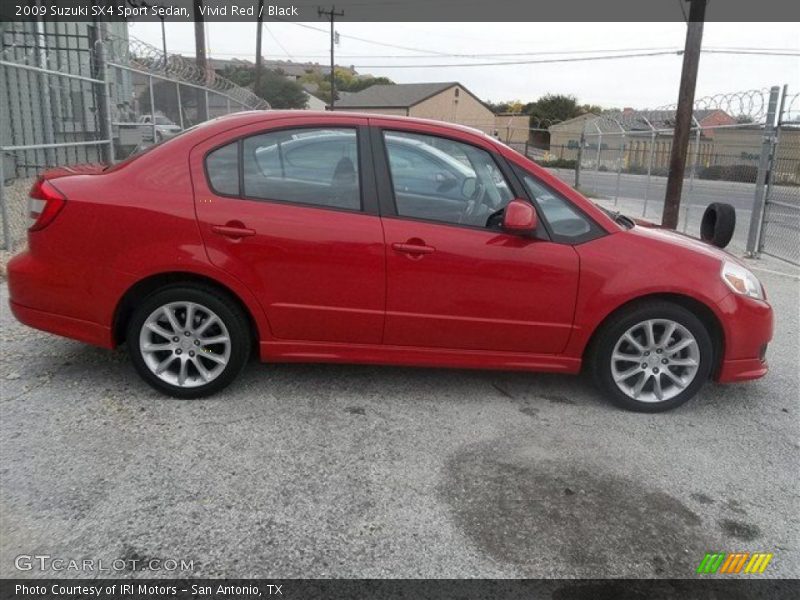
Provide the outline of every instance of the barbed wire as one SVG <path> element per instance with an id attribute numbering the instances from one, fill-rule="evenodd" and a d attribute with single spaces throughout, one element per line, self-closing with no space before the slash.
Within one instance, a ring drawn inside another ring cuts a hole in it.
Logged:
<path id="1" fill-rule="evenodd" d="M 766 120 L 770 93 L 768 88 L 716 94 L 696 99 L 693 108 L 693 127 L 706 118 L 713 112 L 719 112 L 714 121 L 714 126 L 742 126 L 763 124 Z M 584 130 L 588 133 L 630 133 L 643 133 L 657 131 L 669 131 L 674 129 L 676 117 L 676 103 L 651 109 L 614 111 L 605 112 L 593 119 L 588 119 Z"/>
<path id="2" fill-rule="evenodd" d="M 209 68 L 205 71 L 196 65 L 193 60 L 179 55 L 171 54 L 165 56 L 161 50 L 132 36 L 124 37 L 109 35 L 105 41 L 109 60 L 113 62 L 121 62 L 143 71 L 193 85 L 197 85 L 226 94 L 236 101 L 252 109 L 270 109 L 269 103 L 249 90 L 238 85 Z"/>
<path id="3" fill-rule="evenodd" d="M 785 124 L 789 124 L 797 126 L 800 126 L 800 93 L 796 93 L 792 94 L 787 94 L 784 99 L 784 108 L 781 121 Z"/>

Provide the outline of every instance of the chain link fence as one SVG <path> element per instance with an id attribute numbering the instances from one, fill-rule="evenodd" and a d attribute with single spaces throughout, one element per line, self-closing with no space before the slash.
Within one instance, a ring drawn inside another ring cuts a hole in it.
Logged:
<path id="1" fill-rule="evenodd" d="M 786 260 L 794 264 L 800 264 L 800 93 L 788 94 L 788 89 L 784 86 L 774 139 L 771 146 L 764 205 L 764 212 L 759 241 L 758 251 Z"/>
<path id="2" fill-rule="evenodd" d="M 24 242 L 27 225 L 27 198 L 29 189 L 39 173 L 50 167 L 120 160 L 205 120 L 237 111 L 269 108 L 268 103 L 211 70 L 205 71 L 185 57 L 164 54 L 156 48 L 128 36 L 126 23 L 8 23 L 0 23 L 0 97 L 4 109 L 0 114 L 0 214 L 2 237 L 0 246 L 10 252 Z"/>
<path id="3" fill-rule="evenodd" d="M 800 122 L 797 96 L 772 88 L 700 98 L 695 104 L 681 199 L 679 229 L 691 235 L 699 236 L 701 218 L 708 205 L 714 202 L 728 202 L 736 210 L 737 224 L 730 249 L 757 255 L 759 251 L 800 265 L 800 196 Z M 645 111 L 627 110 L 580 117 L 548 126 L 549 141 L 546 145 L 530 142 L 518 149 L 582 192 L 603 204 L 633 216 L 659 222 L 662 214 L 672 146 L 675 106 Z M 778 95 L 783 96 L 783 108 L 775 111 Z M 540 128 L 531 128 L 531 138 Z"/>

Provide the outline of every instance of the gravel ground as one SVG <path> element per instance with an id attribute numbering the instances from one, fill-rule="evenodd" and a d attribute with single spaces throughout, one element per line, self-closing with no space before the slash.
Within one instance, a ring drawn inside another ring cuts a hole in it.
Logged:
<path id="1" fill-rule="evenodd" d="M 776 309 L 779 327 L 769 353 L 772 371 L 761 381 L 725 387 L 709 384 L 694 401 L 671 413 L 656 415 L 628 414 L 607 404 L 584 379 L 550 375 L 358 366 L 250 365 L 237 383 L 216 398 L 183 402 L 160 397 L 137 378 L 124 351 L 108 352 L 26 328 L 15 321 L 7 307 L 7 286 L 1 285 L 0 420 L 0 577 L 55 575 L 50 571 L 16 571 L 15 556 L 40 554 L 69 559 L 181 559 L 194 561 L 194 571 L 138 572 L 132 576 L 349 577 L 688 577 L 707 551 L 768 551 L 776 554 L 765 576 L 800 577 L 798 461 L 800 457 L 799 272 L 768 258 L 754 263 Z M 58 576 L 87 576 L 89 572 L 55 572 Z"/>

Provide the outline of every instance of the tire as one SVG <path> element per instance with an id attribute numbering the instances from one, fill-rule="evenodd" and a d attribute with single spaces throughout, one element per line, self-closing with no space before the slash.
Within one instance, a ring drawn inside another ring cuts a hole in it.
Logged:
<path id="1" fill-rule="evenodd" d="M 722 203 L 711 203 L 704 212 L 701 223 L 700 234 L 702 240 L 710 243 L 720 248 L 725 248 L 730 242 L 733 236 L 736 224 L 736 215 L 735 210 L 730 204 Z"/>
<path id="2" fill-rule="evenodd" d="M 596 385 L 614 404 L 627 410 L 650 413 L 661 412 L 673 409 L 692 399 L 711 375 L 714 359 L 713 343 L 709 332 L 697 316 L 682 306 L 665 301 L 646 301 L 611 316 L 598 333 L 590 354 L 590 368 Z M 652 334 L 647 333 L 652 326 Z"/>
<path id="3" fill-rule="evenodd" d="M 247 318 L 238 305 L 228 296 L 209 286 L 190 284 L 175 284 L 159 289 L 141 302 L 132 315 L 127 327 L 127 345 L 134 366 L 141 377 L 156 390 L 175 398 L 192 399 L 209 396 L 228 386 L 239 374 L 248 360 L 251 346 L 251 332 Z M 191 314 L 192 326 L 187 328 L 186 319 Z"/>

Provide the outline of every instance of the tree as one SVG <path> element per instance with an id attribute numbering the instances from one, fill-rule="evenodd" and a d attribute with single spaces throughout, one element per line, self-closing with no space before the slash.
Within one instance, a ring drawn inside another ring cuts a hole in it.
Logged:
<path id="1" fill-rule="evenodd" d="M 487 106 L 495 113 L 529 114 L 531 118 L 531 126 L 536 128 L 548 126 L 553 123 L 567 120 L 587 113 L 600 114 L 605 110 L 600 106 L 587 104 L 579 105 L 576 97 L 572 95 L 554 94 L 547 94 L 533 102 L 523 103 L 519 100 L 515 100 L 493 103 L 488 101 Z"/>
<path id="2" fill-rule="evenodd" d="M 281 70 L 262 69 L 258 87 L 252 91 L 258 96 L 268 101 L 273 108 L 281 109 L 290 108 L 305 108 L 307 100 L 306 95 L 301 84 L 294 80 L 286 77 L 285 73 Z M 244 66 L 228 66 L 220 74 L 242 87 L 249 87 L 254 85 L 255 71 L 252 67 Z"/>
<path id="3" fill-rule="evenodd" d="M 386 77 L 375 77 L 369 76 L 357 77 L 350 70 L 339 68 L 335 68 L 334 73 L 338 101 L 339 97 L 338 92 L 356 92 L 361 91 L 374 85 L 394 85 L 393 81 Z M 330 82 L 328 77 L 319 69 L 309 69 L 302 78 L 302 82 L 314 84 L 316 88 L 313 94 L 327 103 L 330 103 Z"/>
<path id="4" fill-rule="evenodd" d="M 584 113 L 578 103 L 576 97 L 572 95 L 552 94 L 547 94 L 536 101 L 525 106 L 525 112 L 531 115 L 532 121 L 549 122 L 564 121 L 579 116 Z"/>
<path id="5" fill-rule="evenodd" d="M 268 101 L 272 108 L 280 109 L 293 108 L 306 108 L 307 96 L 302 86 L 297 81 L 287 78 L 283 72 L 279 70 L 262 70 L 258 87 L 253 90 L 256 95 Z"/>

